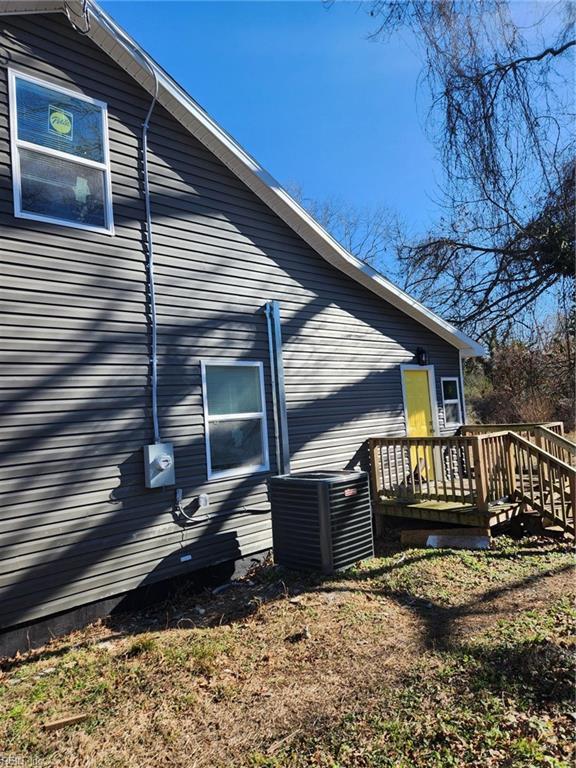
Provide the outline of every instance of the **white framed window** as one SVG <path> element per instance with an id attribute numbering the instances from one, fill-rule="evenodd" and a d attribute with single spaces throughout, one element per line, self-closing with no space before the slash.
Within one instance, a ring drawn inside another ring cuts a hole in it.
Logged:
<path id="1" fill-rule="evenodd" d="M 442 395 L 445 425 L 448 426 L 460 426 L 462 423 L 462 417 L 459 387 L 459 381 L 457 377 L 443 377 L 441 380 Z"/>
<path id="2" fill-rule="evenodd" d="M 263 366 L 262 362 L 242 361 L 227 362 L 204 360 L 201 364 L 208 479 L 244 475 L 254 472 L 269 471 L 269 460 Z"/>
<path id="3" fill-rule="evenodd" d="M 113 233 L 112 202 L 106 104 L 78 93 L 9 69 L 10 125 L 14 204 L 14 213 L 16 217 L 49 222 L 98 232 Z"/>

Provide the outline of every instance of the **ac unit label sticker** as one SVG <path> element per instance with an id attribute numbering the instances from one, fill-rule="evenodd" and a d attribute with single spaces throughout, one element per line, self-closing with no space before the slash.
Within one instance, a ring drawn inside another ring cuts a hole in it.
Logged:
<path id="1" fill-rule="evenodd" d="M 49 104 L 49 131 L 61 137 L 72 140 L 73 136 L 73 117 L 72 113 Z"/>

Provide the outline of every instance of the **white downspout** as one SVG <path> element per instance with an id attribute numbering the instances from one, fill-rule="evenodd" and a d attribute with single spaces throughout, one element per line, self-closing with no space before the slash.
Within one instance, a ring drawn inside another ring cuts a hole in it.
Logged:
<path id="1" fill-rule="evenodd" d="M 467 409 L 466 405 L 464 385 L 463 364 L 463 355 L 462 350 L 459 350 L 459 363 L 460 379 L 461 401 L 463 410 L 462 417 L 462 424 L 467 424 Z"/>

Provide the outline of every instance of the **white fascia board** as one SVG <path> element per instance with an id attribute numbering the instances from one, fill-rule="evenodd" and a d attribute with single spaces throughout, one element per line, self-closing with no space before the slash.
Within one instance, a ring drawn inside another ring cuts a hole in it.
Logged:
<path id="1" fill-rule="evenodd" d="M 261 165 L 228 134 L 122 29 L 92 0 L 88 0 L 87 7 L 96 27 L 91 26 L 88 36 L 117 62 L 121 61 L 125 69 L 149 93 L 154 93 L 155 85 L 150 69 L 158 80 L 159 88 L 158 101 L 203 144 L 217 157 L 287 224 L 329 263 L 457 348 L 464 357 L 484 356 L 487 352 L 483 346 L 454 327 L 389 281 L 374 269 L 349 253 L 306 212 Z M 64 10 L 63 2 L 23 0 L 26 6 L 40 6 L 53 8 L 57 4 Z M 19 3 L 0 0 L 0 14 L 5 6 L 17 7 Z M 127 47 L 131 59 L 124 63 Z"/>

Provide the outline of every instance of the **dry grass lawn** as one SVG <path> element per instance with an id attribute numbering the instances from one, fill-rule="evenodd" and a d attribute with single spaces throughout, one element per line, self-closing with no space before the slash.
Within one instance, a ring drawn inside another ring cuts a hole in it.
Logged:
<path id="1" fill-rule="evenodd" d="M 355 569 L 329 581 L 265 567 L 246 582 L 218 595 L 183 595 L 153 611 L 135 613 L 95 625 L 27 655 L 4 662 L 0 676 L 0 756 L 25 757 L 29 764 L 57 768 L 178 768 L 305 768 L 398 768 L 464 766 L 491 766 L 568 768 L 572 763 L 572 675 L 572 553 L 566 544 L 541 541 L 499 539 L 491 552 L 462 552 L 392 548 Z M 87 715 L 83 722 L 52 731 L 45 724 L 73 713 Z"/>

